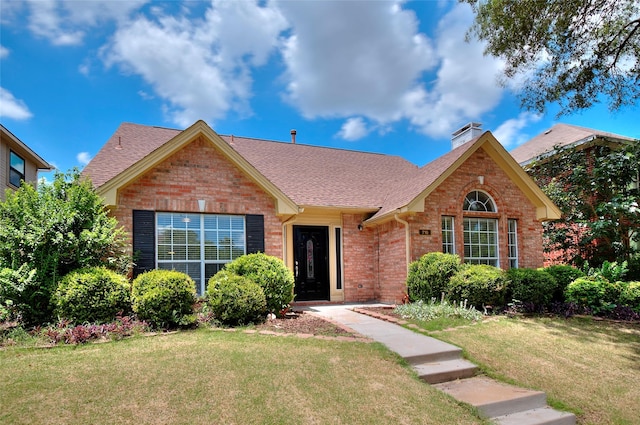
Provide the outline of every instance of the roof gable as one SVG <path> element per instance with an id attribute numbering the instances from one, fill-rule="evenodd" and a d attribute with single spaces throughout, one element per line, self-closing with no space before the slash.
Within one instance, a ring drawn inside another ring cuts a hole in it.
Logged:
<path id="1" fill-rule="evenodd" d="M 462 145 L 420 168 L 413 177 L 398 185 L 378 212 L 367 221 L 371 223 L 385 220 L 397 213 L 414 212 L 424 212 L 424 199 L 456 170 L 475 152 L 479 149 L 485 150 L 497 165 L 501 168 L 536 207 L 536 218 L 540 220 L 559 219 L 561 214 L 558 209 L 488 130 L 480 136 Z"/>
<path id="2" fill-rule="evenodd" d="M 27 160 L 35 165 L 38 170 L 52 170 L 55 168 L 42 158 L 34 151 L 6 128 L 4 125 L 0 124 L 0 138 L 15 150 L 16 148 L 19 154 L 27 157 Z"/>
<path id="3" fill-rule="evenodd" d="M 141 132 L 134 132 L 127 141 L 127 145 L 132 145 L 129 155 L 120 153 L 128 148 L 122 143 L 122 136 L 127 131 L 115 134 L 85 169 L 83 173 L 91 177 L 100 195 L 104 197 L 107 204 L 116 205 L 117 191 L 121 188 L 125 187 L 134 180 L 199 137 L 204 137 L 212 143 L 228 159 L 276 200 L 276 209 L 278 214 L 296 214 L 299 207 L 277 187 L 267 179 L 244 158 L 234 150 L 203 121 L 198 121 L 189 128 L 175 133 L 171 130 L 151 128 L 151 134 L 147 133 L 148 127 Z M 137 130 L 130 126 L 126 126 L 124 130 L 130 129 Z M 145 136 L 156 136 L 146 140 Z M 173 136 L 167 141 L 162 138 Z M 143 141 L 135 145 L 134 141 Z M 112 151 L 121 151 L 116 154 Z M 113 169 L 109 170 L 110 164 Z"/>

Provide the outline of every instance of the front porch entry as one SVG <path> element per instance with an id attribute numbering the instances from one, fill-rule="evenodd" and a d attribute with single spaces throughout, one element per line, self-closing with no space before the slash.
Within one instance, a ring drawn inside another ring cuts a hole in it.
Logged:
<path id="1" fill-rule="evenodd" d="M 330 299 L 329 289 L 330 285 L 329 262 L 329 228 L 325 226 L 299 226 L 293 225 L 293 240 L 294 248 L 293 252 L 295 287 L 295 301 L 322 301 Z"/>

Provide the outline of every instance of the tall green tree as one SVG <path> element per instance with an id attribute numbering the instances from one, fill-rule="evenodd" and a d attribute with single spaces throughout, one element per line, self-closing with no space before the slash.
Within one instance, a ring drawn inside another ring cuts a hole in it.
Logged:
<path id="1" fill-rule="evenodd" d="M 487 42 L 486 53 L 504 59 L 506 80 L 518 78 L 522 87 L 521 98 L 523 107 L 543 113 L 548 103 L 558 103 L 562 108 L 559 115 L 566 114 L 589 107 L 606 97 L 609 108 L 615 110 L 627 105 L 635 105 L 640 97 L 640 1 L 633 0 L 459 0 L 470 4 L 476 14 L 475 21 L 468 35 L 474 35 Z"/>
<path id="2" fill-rule="evenodd" d="M 37 190 L 29 184 L 23 184 L 16 192 L 7 191 L 5 201 L 0 203 L 0 267 L 35 274 L 21 284 L 16 284 L 4 290 L 5 297 L 19 298 L 13 301 L 24 306 L 23 319 L 28 324 L 41 323 L 50 319 L 52 311 L 50 297 L 57 285 L 58 280 L 70 271 L 83 267 L 103 265 L 123 273 L 131 263 L 127 255 L 125 234 L 114 218 L 109 217 L 100 197 L 95 192 L 90 181 L 81 178 L 79 172 L 75 170 L 65 174 L 57 172 L 52 183 L 39 185 Z"/>
<path id="3" fill-rule="evenodd" d="M 545 250 L 564 252 L 564 261 L 580 266 L 586 259 L 591 265 L 598 266 L 605 261 L 618 261 L 629 260 L 634 254 L 638 255 L 637 245 L 640 240 L 640 190 L 637 185 L 640 174 L 640 141 L 620 146 L 597 145 L 586 149 L 560 148 L 553 157 L 534 164 L 527 171 L 563 212 L 561 220 L 545 224 Z"/>

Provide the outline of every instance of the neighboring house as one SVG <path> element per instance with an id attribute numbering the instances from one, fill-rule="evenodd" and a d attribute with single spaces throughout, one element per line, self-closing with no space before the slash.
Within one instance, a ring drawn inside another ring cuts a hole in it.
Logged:
<path id="1" fill-rule="evenodd" d="M 587 149 L 592 146 L 597 144 L 618 145 L 634 142 L 636 140 L 632 138 L 602 131 L 566 124 L 557 124 L 509 152 L 517 162 L 526 169 L 537 161 L 544 161 L 545 159 L 553 157 L 558 147 L 565 148 Z"/>
<path id="2" fill-rule="evenodd" d="M 156 268 L 174 268 L 191 274 L 202 294 L 208 279 L 229 261 L 245 253 L 260 251 L 283 259 L 294 273 L 296 300 L 344 302 L 378 301 L 399 303 L 406 292 L 407 265 L 429 251 L 456 252 L 466 263 L 483 263 L 504 267 L 539 267 L 543 264 L 542 221 L 559 218 L 559 211 L 488 131 L 421 168 L 399 157 L 297 144 L 293 130 L 291 143 L 219 135 L 201 120 L 183 131 L 125 123 L 121 125 L 82 172 L 89 177 L 111 211 L 129 233 L 136 263 L 134 274 Z"/>
<path id="3" fill-rule="evenodd" d="M 593 148 L 597 146 L 605 146 L 613 148 L 620 147 L 633 143 L 638 143 L 638 140 L 629 137 L 588 128 L 565 124 L 557 124 L 514 149 L 510 152 L 514 159 L 526 170 L 535 173 L 535 166 L 550 161 L 563 161 L 557 149 L 573 149 L 586 151 L 585 161 L 589 162 L 595 154 Z M 545 264 L 563 263 L 577 255 L 578 251 L 574 249 L 564 250 L 560 249 L 545 253 Z M 574 242 L 575 247 L 586 228 L 576 225 L 574 229 Z M 638 181 L 628 183 L 637 187 Z"/>
<path id="4" fill-rule="evenodd" d="M 38 174 L 38 170 L 49 171 L 54 168 L 44 160 L 0 123 L 0 200 L 4 200 L 6 189 L 17 189 L 20 185 L 22 180 L 37 185 Z"/>

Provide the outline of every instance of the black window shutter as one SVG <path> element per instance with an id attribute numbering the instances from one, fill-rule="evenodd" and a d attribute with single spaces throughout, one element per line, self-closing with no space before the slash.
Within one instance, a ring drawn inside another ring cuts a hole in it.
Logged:
<path id="1" fill-rule="evenodd" d="M 133 210 L 133 251 L 135 266 L 133 272 L 134 278 L 141 273 L 155 269 L 155 212 L 144 210 Z"/>
<path id="2" fill-rule="evenodd" d="M 264 241 L 264 215 L 245 215 L 246 231 L 246 250 L 247 254 L 261 252 L 265 252 Z"/>

